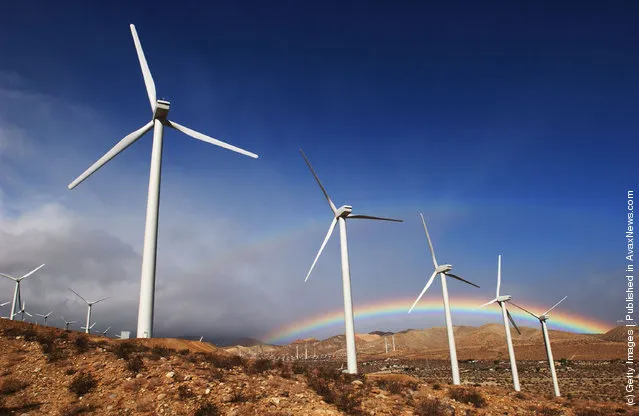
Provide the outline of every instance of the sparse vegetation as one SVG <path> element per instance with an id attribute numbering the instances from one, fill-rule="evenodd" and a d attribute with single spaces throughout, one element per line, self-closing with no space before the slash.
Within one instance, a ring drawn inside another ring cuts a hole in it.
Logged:
<path id="1" fill-rule="evenodd" d="M 28 383 L 27 383 L 16 378 L 7 378 L 1 381 L 0 388 L 0 395 L 10 395 L 18 392 L 22 390 L 27 387 L 28 387 Z"/>
<path id="2" fill-rule="evenodd" d="M 253 362 L 249 369 L 248 369 L 250 374 L 255 374 L 262 373 L 269 370 L 273 368 L 273 363 L 271 360 L 260 358 Z"/>
<path id="3" fill-rule="evenodd" d="M 435 398 L 423 398 L 418 401 L 415 407 L 415 416 L 441 416 L 445 415 L 444 406 L 439 399 Z"/>
<path id="4" fill-rule="evenodd" d="M 69 386 L 69 390 L 74 393 L 79 397 L 85 395 L 97 386 L 97 382 L 91 373 L 85 372 L 80 372 L 74 378 Z"/>
<path id="5" fill-rule="evenodd" d="M 140 357 L 136 355 L 133 355 L 128 357 L 127 364 L 127 369 L 135 374 L 141 372 L 144 367 L 143 361 Z"/>
<path id="6" fill-rule="evenodd" d="M 564 413 L 559 409 L 554 408 L 547 406 L 543 406 L 539 407 L 531 407 L 533 408 L 529 409 L 533 411 L 535 415 L 544 416 L 562 416 Z"/>
<path id="7" fill-rule="evenodd" d="M 79 353 L 83 353 L 89 350 L 89 341 L 88 339 L 85 335 L 77 334 L 74 340 L 74 344 L 77 352 Z"/>
<path id="8" fill-rule="evenodd" d="M 212 403 L 204 403 L 197 408 L 194 414 L 194 416 L 220 416 L 221 414 L 217 407 L 217 406 Z"/>
<path id="9" fill-rule="evenodd" d="M 578 408 L 573 410 L 573 412 L 574 416 L 608 416 L 607 412 L 604 411 L 600 409 L 592 408 Z"/>
<path id="10" fill-rule="evenodd" d="M 485 399 L 478 390 L 473 388 L 461 387 L 454 387 L 449 390 L 449 397 L 461 403 L 471 403 L 474 407 L 479 408 L 485 407 L 487 403 Z"/>
<path id="11" fill-rule="evenodd" d="M 182 401 L 195 396 L 195 395 L 187 385 L 180 385 L 178 388 L 178 398 Z"/>
<path id="12" fill-rule="evenodd" d="M 88 404 L 85 405 L 81 404 L 73 404 L 65 407 L 60 410 L 60 416 L 74 416 L 82 414 L 95 414 L 96 409 L 95 406 Z"/>

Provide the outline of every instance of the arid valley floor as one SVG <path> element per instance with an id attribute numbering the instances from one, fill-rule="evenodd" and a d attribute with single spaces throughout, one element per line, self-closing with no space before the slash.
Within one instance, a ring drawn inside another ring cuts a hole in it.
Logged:
<path id="1" fill-rule="evenodd" d="M 562 398 L 553 398 L 543 343 L 536 328 L 522 328 L 522 335 L 514 337 L 522 390 L 518 393 L 512 390 L 509 364 L 503 342 L 503 326 L 456 327 L 462 383 L 460 387 L 450 385 L 450 367 L 443 329 L 409 330 L 395 334 L 397 350 L 385 353 L 384 333 L 357 334 L 359 376 L 347 376 L 338 371 L 344 361 L 343 336 L 321 340 L 299 340 L 287 346 L 254 345 L 218 348 L 208 343 L 175 339 L 119 340 L 19 322 L 2 320 L 0 326 L 0 415 L 77 415 L 81 414 L 128 415 L 412 415 L 558 415 L 597 416 L 620 414 L 630 415 L 639 414 L 623 402 L 624 368 L 621 359 L 625 351 L 622 327 L 600 335 L 583 335 L 554 331 L 550 334 L 557 364 Z"/>

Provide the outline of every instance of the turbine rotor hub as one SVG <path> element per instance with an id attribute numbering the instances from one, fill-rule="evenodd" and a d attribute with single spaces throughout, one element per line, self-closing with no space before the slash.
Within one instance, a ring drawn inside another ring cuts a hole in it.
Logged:
<path id="1" fill-rule="evenodd" d="M 549 316 L 547 315 L 541 315 L 539 318 L 540 321 L 545 321 L 549 319 Z"/>
<path id="2" fill-rule="evenodd" d="M 448 264 L 442 264 L 444 265 L 440 265 L 435 269 L 437 273 L 445 273 L 453 269 L 452 265 Z"/>
<path id="3" fill-rule="evenodd" d="M 170 103 L 169 101 L 161 100 L 157 100 L 155 108 L 154 107 L 153 119 L 165 120 L 168 115 L 168 113 L 170 109 Z"/>
<path id="4" fill-rule="evenodd" d="M 507 302 L 512 299 L 512 296 L 510 295 L 501 295 L 503 296 L 499 296 L 497 299 L 498 302 Z"/>
<path id="5" fill-rule="evenodd" d="M 343 205 L 337 209 L 337 211 L 335 214 L 335 218 L 345 218 L 352 213 L 352 206 L 347 205 Z"/>

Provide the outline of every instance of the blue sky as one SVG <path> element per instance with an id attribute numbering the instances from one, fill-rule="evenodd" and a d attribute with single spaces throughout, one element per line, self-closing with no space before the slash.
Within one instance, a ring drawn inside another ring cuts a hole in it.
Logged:
<path id="1" fill-rule="evenodd" d="M 122 137 L 149 121 L 149 107 L 128 24 L 135 23 L 160 97 L 172 101 L 170 119 L 261 155 L 256 161 L 196 141 L 172 131 L 166 133 L 160 228 L 156 321 L 167 334 L 185 326 L 176 316 L 197 315 L 210 304 L 208 296 L 223 290 L 213 313 L 218 324 L 203 319 L 191 328 L 256 336 L 291 319 L 341 307 L 338 238 L 334 237 L 310 287 L 302 281 L 328 226 L 331 214 L 297 150 L 304 148 L 336 204 L 350 203 L 357 212 L 403 218 L 404 224 L 359 223 L 348 225 L 355 306 L 381 297 L 417 296 L 431 270 L 417 211 L 423 211 L 429 220 L 439 258 L 455 265 L 459 274 L 483 286 L 477 293 L 462 287 L 460 293 L 488 298 L 493 292 L 497 253 L 503 253 L 511 291 L 534 303 L 551 304 L 559 291 L 570 294 L 564 308 L 614 323 L 622 314 L 625 194 L 638 183 L 632 161 L 637 151 L 636 98 L 639 94 L 639 56 L 635 53 L 637 5 L 627 1 L 605 6 L 564 2 L 512 2 L 428 4 L 367 2 L 188 4 L 158 3 L 153 7 L 114 2 L 96 9 L 82 2 L 9 4 L 0 18 L 0 143 L 2 214 L 7 250 L 0 254 L 2 269 L 16 274 L 43 259 L 76 257 L 71 247 L 97 245 L 74 270 L 71 260 L 47 267 L 27 290 L 37 307 L 77 308 L 55 281 L 82 284 L 97 297 L 127 287 L 131 295 L 104 307 L 120 327 L 134 327 L 151 137 L 146 136 L 71 193 L 65 186 Z M 442 316 L 400 317 L 387 328 L 376 328 L 373 322 L 356 323 L 358 329 L 393 329 L 440 324 Z M 44 244 L 26 240 L 27 231 L 59 242 L 55 255 Z M 105 256 L 96 239 L 111 242 L 124 261 Z M 237 248 L 234 254 L 211 261 L 212 253 Z M 117 284 L 110 276 L 112 267 L 122 268 Z M 46 291 L 59 294 L 44 302 L 37 295 Z M 255 318 L 266 307 L 272 316 Z M 0 282 L 2 293 L 11 289 L 7 282 Z M 69 221 L 53 227 L 53 219 Z"/>

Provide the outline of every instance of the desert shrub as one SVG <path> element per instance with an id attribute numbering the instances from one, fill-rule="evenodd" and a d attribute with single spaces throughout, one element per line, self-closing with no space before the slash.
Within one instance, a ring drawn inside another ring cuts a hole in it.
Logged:
<path id="1" fill-rule="evenodd" d="M 283 378 L 288 379 L 292 377 L 293 373 L 292 367 L 289 365 L 285 364 L 284 363 L 280 369 L 280 376 Z"/>
<path id="2" fill-rule="evenodd" d="M 329 383 L 326 379 L 312 375 L 308 377 L 308 385 L 319 395 L 323 398 L 326 403 L 332 404 L 334 401 L 334 393 Z"/>
<path id="3" fill-rule="evenodd" d="M 525 394 L 521 392 L 518 392 L 514 394 L 514 397 L 521 400 L 527 400 L 528 398 L 529 397 Z"/>
<path id="4" fill-rule="evenodd" d="M 17 392 L 22 390 L 28 386 L 29 384 L 16 378 L 5 378 L 0 385 L 0 395 L 9 395 Z"/>
<path id="5" fill-rule="evenodd" d="M 250 401 L 250 397 L 246 395 L 241 391 L 238 391 L 234 392 L 229 401 L 229 402 L 234 403 L 244 403 Z"/>
<path id="6" fill-rule="evenodd" d="M 252 364 L 249 368 L 249 373 L 252 374 L 262 373 L 269 370 L 273 368 L 273 362 L 270 360 L 261 358 L 252 363 Z"/>
<path id="7" fill-rule="evenodd" d="M 69 386 L 69 390 L 74 393 L 79 397 L 84 395 L 90 391 L 98 385 L 91 373 L 80 372 L 80 373 L 76 375 Z"/>
<path id="8" fill-rule="evenodd" d="M 89 350 L 89 343 L 88 339 L 89 338 L 84 335 L 77 335 L 74 341 L 74 345 L 78 353 L 83 353 Z"/>
<path id="9" fill-rule="evenodd" d="M 215 369 L 212 369 L 210 374 L 212 379 L 220 381 L 223 380 L 224 376 L 224 374 L 223 370 L 217 368 L 213 368 Z"/>
<path id="10" fill-rule="evenodd" d="M 362 415 L 361 404 L 361 398 L 355 391 L 351 386 L 344 386 L 338 390 L 335 399 L 335 406 L 340 410 L 344 412 L 348 415 Z"/>
<path id="11" fill-rule="evenodd" d="M 298 362 L 294 362 L 292 366 L 292 370 L 294 374 L 306 374 L 308 367 Z"/>
<path id="12" fill-rule="evenodd" d="M 340 374 L 330 369 L 320 367 L 312 371 L 308 376 L 308 384 L 317 394 L 321 396 L 326 403 L 333 404 L 340 410 L 349 415 L 357 415 L 361 414 L 361 398 L 345 377 L 340 377 Z"/>
<path id="13" fill-rule="evenodd" d="M 60 416 L 74 416 L 79 415 L 85 413 L 91 414 L 95 414 L 96 408 L 92 405 L 88 404 L 84 405 L 80 404 L 72 404 L 62 408 L 59 412 Z"/>
<path id="14" fill-rule="evenodd" d="M 460 387 L 456 387 L 449 390 L 449 396 L 453 399 L 461 403 L 469 403 L 473 404 L 476 408 L 480 408 L 486 406 L 486 401 L 479 391 L 475 389 L 469 388 Z"/>
<path id="15" fill-rule="evenodd" d="M 185 356 L 189 354 L 191 352 L 187 349 L 182 349 L 178 351 L 179 354 Z"/>
<path id="16" fill-rule="evenodd" d="M 37 334 L 34 329 L 29 328 L 24 330 L 23 329 L 22 334 L 23 338 L 27 341 L 32 341 L 36 340 L 37 336 Z"/>
<path id="17" fill-rule="evenodd" d="M 65 374 L 68 375 L 72 375 L 76 373 L 77 371 L 77 370 L 71 367 L 65 370 Z"/>
<path id="18" fill-rule="evenodd" d="M 221 414 L 222 413 L 218 410 L 217 406 L 212 403 L 204 403 L 199 406 L 194 412 L 194 416 L 220 416 Z"/>
<path id="19" fill-rule="evenodd" d="M 547 406 L 543 406 L 534 408 L 536 407 L 531 408 L 535 415 L 544 416 L 561 416 L 564 414 L 561 410 L 557 409 Z"/>
<path id="20" fill-rule="evenodd" d="M 151 348 L 151 354 L 154 355 L 161 357 L 165 357 L 165 358 L 170 356 L 177 351 L 175 351 L 175 350 L 165 347 L 157 345 Z"/>
<path id="21" fill-rule="evenodd" d="M 438 383 L 434 383 L 432 387 L 433 390 L 441 390 L 442 386 Z"/>
<path id="22" fill-rule="evenodd" d="M 238 355 L 234 355 L 236 356 L 232 356 L 229 361 L 230 368 L 237 367 L 242 367 L 246 365 L 246 360 L 245 360 L 241 357 Z"/>
<path id="23" fill-rule="evenodd" d="M 445 415 L 445 411 L 444 407 L 439 399 L 435 398 L 423 398 L 415 405 L 415 414 L 418 416 L 441 416 Z"/>
<path id="24" fill-rule="evenodd" d="M 181 400 L 185 400 L 189 398 L 194 397 L 195 395 L 187 385 L 180 385 L 178 388 L 178 398 Z"/>
<path id="25" fill-rule="evenodd" d="M 128 359 L 131 353 L 132 353 L 136 350 L 135 345 L 131 342 L 118 342 L 115 346 L 112 351 L 115 356 L 122 359 Z"/>
<path id="26" fill-rule="evenodd" d="M 133 356 L 129 356 L 128 360 L 127 361 L 127 369 L 132 372 L 136 374 L 140 372 L 144 367 L 143 361 L 142 360 L 139 356 L 135 355 Z"/>
<path id="27" fill-rule="evenodd" d="M 53 334 L 42 334 L 37 336 L 36 340 L 40 345 L 42 351 L 45 356 L 49 362 L 54 362 L 59 360 L 65 357 L 64 349 L 60 348 L 55 344 Z"/>
<path id="28" fill-rule="evenodd" d="M 607 413 L 600 409 L 588 408 L 578 408 L 573 410 L 573 414 L 576 416 L 605 416 L 608 414 Z"/>
<path id="29" fill-rule="evenodd" d="M 403 389 L 403 385 L 397 381 L 391 380 L 383 380 L 383 379 L 378 381 L 378 386 L 383 389 L 393 394 L 398 394 L 402 393 Z"/>

